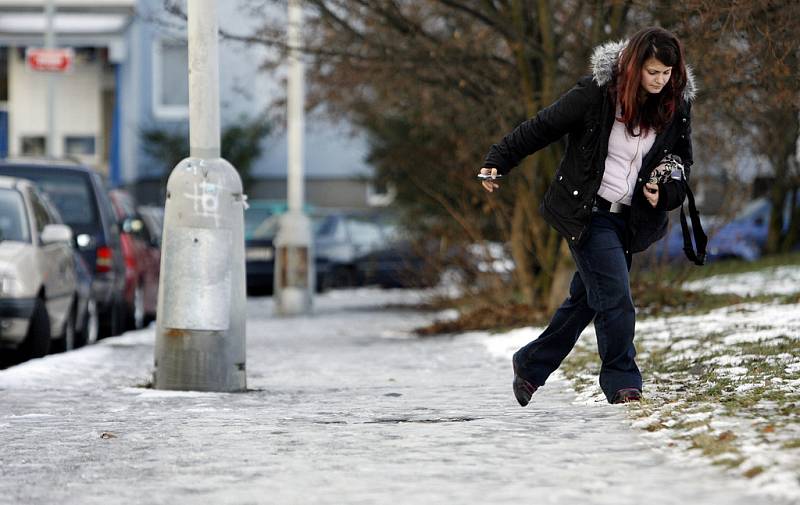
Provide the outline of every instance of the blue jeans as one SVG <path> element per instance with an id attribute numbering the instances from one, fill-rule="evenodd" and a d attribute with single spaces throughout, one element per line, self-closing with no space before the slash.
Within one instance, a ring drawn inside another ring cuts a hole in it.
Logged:
<path id="1" fill-rule="evenodd" d="M 539 337 L 517 351 L 513 358 L 520 376 L 535 385 L 542 386 L 573 348 L 582 331 L 594 319 L 599 354 L 601 359 L 600 386 L 610 403 L 616 392 L 624 388 L 642 388 L 642 378 L 635 361 L 636 350 L 633 343 L 635 327 L 635 311 L 630 289 L 629 273 L 632 256 L 626 252 L 626 220 L 623 215 L 595 209 L 587 231 L 588 235 L 580 246 L 571 249 L 577 268 L 571 282 L 569 295 L 554 315 L 549 325 Z"/>

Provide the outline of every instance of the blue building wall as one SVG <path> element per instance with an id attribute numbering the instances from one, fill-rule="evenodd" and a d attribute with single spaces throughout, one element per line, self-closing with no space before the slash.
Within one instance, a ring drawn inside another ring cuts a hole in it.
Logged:
<path id="1" fill-rule="evenodd" d="M 188 119 L 166 120 L 156 117 L 153 110 L 153 74 L 154 70 L 153 45 L 159 37 L 184 36 L 181 29 L 169 28 L 178 24 L 173 16 L 163 11 L 163 0 L 140 0 L 137 16 L 129 31 L 132 61 L 128 68 L 121 69 L 121 80 L 135 78 L 135 85 L 126 90 L 123 100 L 129 100 L 132 93 L 136 94 L 138 129 L 156 128 L 188 133 Z M 251 118 L 264 112 L 270 104 L 283 93 L 273 78 L 257 69 L 263 57 L 263 48 L 225 40 L 220 41 L 220 71 L 221 115 L 224 126 L 238 120 L 243 114 Z M 305 166 L 308 177 L 324 177 L 345 178 L 370 176 L 373 170 L 366 164 L 367 142 L 363 136 L 353 136 L 347 125 L 334 125 L 310 115 L 306 120 Z M 253 165 L 253 176 L 285 177 L 287 164 L 287 147 L 284 124 L 273 126 L 273 132 L 263 143 L 264 155 Z M 221 27 L 236 33 L 246 32 L 254 23 L 239 9 L 240 1 L 219 2 Z M 125 181 L 129 183 L 142 179 L 160 178 L 163 162 L 150 159 L 139 141 L 135 173 L 126 174 Z"/>

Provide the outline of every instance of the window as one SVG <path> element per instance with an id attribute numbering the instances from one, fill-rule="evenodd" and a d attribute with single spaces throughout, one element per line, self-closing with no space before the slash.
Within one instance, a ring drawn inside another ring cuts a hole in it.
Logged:
<path id="1" fill-rule="evenodd" d="M 396 189 L 393 184 L 375 180 L 367 184 L 367 201 L 368 205 L 376 207 L 388 206 L 393 202 L 396 196 Z"/>
<path id="2" fill-rule="evenodd" d="M 84 175 L 79 173 L 64 173 L 60 171 L 39 170 L 33 167 L 21 166 L 5 166 L 0 169 L 0 175 L 26 178 L 33 181 L 40 191 L 48 195 L 50 201 L 59 213 L 64 222 L 74 228 L 84 229 L 96 227 L 99 221 L 98 208 L 92 195 L 91 181 Z"/>
<path id="3" fill-rule="evenodd" d="M 0 189 L 0 241 L 7 240 L 16 241 L 29 242 L 29 231 L 25 214 L 24 204 L 21 196 L 17 191 L 8 189 Z"/>
<path id="4" fill-rule="evenodd" d="M 4 47 L 0 49 L 0 102 L 8 102 L 8 48 Z"/>
<path id="5" fill-rule="evenodd" d="M 188 81 L 188 47 L 186 41 L 162 39 L 154 41 L 153 58 L 153 105 L 154 115 L 161 119 L 184 119 L 188 117 L 189 92 Z"/>
<path id="6" fill-rule="evenodd" d="M 66 136 L 64 143 L 64 151 L 66 156 L 91 156 L 95 154 L 95 136 Z"/>
<path id="7" fill-rule="evenodd" d="M 34 218 L 38 232 L 41 234 L 46 225 L 51 224 L 51 218 L 47 209 L 35 193 L 29 193 L 30 200 Z"/>
<path id="8" fill-rule="evenodd" d="M 21 139 L 21 154 L 25 156 L 44 156 L 46 153 L 46 141 L 44 136 L 23 136 Z"/>

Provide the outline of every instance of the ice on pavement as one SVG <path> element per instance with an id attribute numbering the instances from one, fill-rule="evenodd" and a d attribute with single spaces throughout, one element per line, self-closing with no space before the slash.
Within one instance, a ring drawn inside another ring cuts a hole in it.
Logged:
<path id="1" fill-rule="evenodd" d="M 237 503 L 497 504 L 502 503 L 573 504 L 781 504 L 787 502 L 754 493 L 748 484 L 700 461 L 674 461 L 641 437 L 626 421 L 625 406 L 580 403 L 566 382 L 555 377 L 525 410 L 517 405 L 510 391 L 510 365 L 504 352 L 487 352 L 488 335 L 480 333 L 451 337 L 413 338 L 410 331 L 436 317 L 408 305 L 424 300 L 425 292 L 365 290 L 329 293 L 317 298 L 314 317 L 273 319 L 269 298 L 248 301 L 248 392 L 236 394 L 165 392 L 146 389 L 152 370 L 154 333 L 153 328 L 105 340 L 98 345 L 33 361 L 0 372 L 0 504 Z"/>

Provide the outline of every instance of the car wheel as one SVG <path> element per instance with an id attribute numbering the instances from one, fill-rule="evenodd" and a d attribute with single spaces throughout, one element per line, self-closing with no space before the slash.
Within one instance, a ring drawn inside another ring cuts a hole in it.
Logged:
<path id="1" fill-rule="evenodd" d="M 96 300 L 91 296 L 87 302 L 87 306 L 84 324 L 81 331 L 76 333 L 76 347 L 80 347 L 93 344 L 97 341 L 100 333 L 99 326 L 99 315 Z"/>
<path id="2" fill-rule="evenodd" d="M 70 308 L 60 338 L 51 343 L 51 351 L 64 352 L 72 350 L 76 348 L 76 312 L 77 308 L 76 301 L 74 301 L 70 304 Z"/>
<path id="3" fill-rule="evenodd" d="M 354 266 L 344 265 L 334 267 L 327 277 L 327 281 L 325 285 L 325 290 L 329 289 L 353 287 L 358 285 L 356 271 Z"/>
<path id="4" fill-rule="evenodd" d="M 119 335 L 125 331 L 125 327 L 127 311 L 126 304 L 122 301 L 114 300 L 108 308 L 100 316 L 100 331 L 99 338 L 104 338 Z"/>
<path id="5" fill-rule="evenodd" d="M 50 319 L 44 301 L 38 297 L 30 321 L 28 331 L 25 339 L 18 350 L 20 357 L 23 361 L 34 358 L 43 357 L 49 353 L 51 342 Z"/>
<path id="6" fill-rule="evenodd" d="M 141 284 L 137 284 L 134 294 L 134 302 L 130 316 L 130 327 L 133 329 L 140 329 L 144 327 L 146 314 L 145 311 L 144 291 Z"/>
<path id="7" fill-rule="evenodd" d="M 126 316 L 127 312 L 124 300 L 119 300 L 112 305 L 111 316 L 111 336 L 115 336 L 120 335 L 126 331 Z"/>

